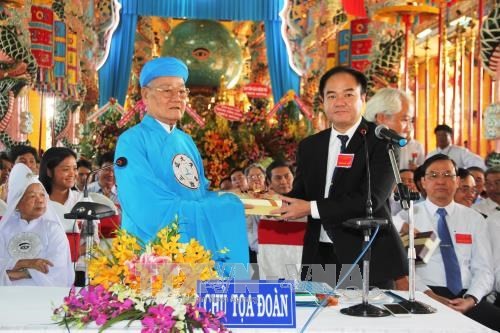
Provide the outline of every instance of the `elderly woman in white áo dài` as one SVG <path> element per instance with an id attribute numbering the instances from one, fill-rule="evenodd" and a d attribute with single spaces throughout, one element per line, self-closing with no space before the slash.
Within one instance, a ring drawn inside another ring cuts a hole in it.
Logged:
<path id="1" fill-rule="evenodd" d="M 68 241 L 62 226 L 57 216 L 51 210 L 47 210 L 47 204 L 48 196 L 43 186 L 38 179 L 27 166 L 21 163 L 15 165 L 10 175 L 8 187 L 9 189 L 6 213 L 0 222 L 0 285 L 68 286 L 72 285 L 74 281 L 74 274 L 70 258 L 70 251 Z"/>

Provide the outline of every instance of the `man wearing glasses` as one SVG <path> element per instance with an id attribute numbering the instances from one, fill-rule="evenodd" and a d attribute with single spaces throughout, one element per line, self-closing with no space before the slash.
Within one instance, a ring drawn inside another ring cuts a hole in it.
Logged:
<path id="1" fill-rule="evenodd" d="M 456 192 L 454 197 L 454 201 L 467 207 L 471 207 L 472 206 L 477 195 L 476 183 L 472 175 L 467 169 L 459 168 L 457 174 L 459 178 L 459 186 Z"/>
<path id="2" fill-rule="evenodd" d="M 177 123 L 182 117 L 186 108 L 189 91 L 185 85 L 188 78 L 188 67 L 177 58 L 167 57 L 153 59 L 145 64 L 140 75 L 141 95 L 148 111 L 141 123 L 131 128 L 121 135 L 118 141 L 115 158 L 125 157 L 128 162 L 124 167 L 116 167 L 118 194 L 123 210 L 122 227 L 146 242 L 155 238 L 157 232 L 177 219 L 181 236 L 181 242 L 187 242 L 193 237 L 212 252 L 214 260 L 235 263 L 248 264 L 248 244 L 245 228 L 244 207 L 237 197 L 231 194 L 218 195 L 208 190 L 209 182 L 204 175 L 204 170 L 201 156 L 191 137 L 177 127 Z M 230 252 L 220 253 L 226 247 Z"/>
<path id="3" fill-rule="evenodd" d="M 471 208 L 458 204 L 453 199 L 460 183 L 455 162 L 444 154 L 437 154 L 427 159 L 423 164 L 424 176 L 420 179 L 427 194 L 426 200 L 415 205 L 415 228 L 421 232 L 434 231 L 440 239 L 440 244 L 427 263 L 416 266 L 416 288 L 449 307 L 464 314 L 469 317 L 494 330 L 500 330 L 500 309 L 487 302 L 485 298 L 493 289 L 494 277 L 492 261 L 492 250 L 489 242 L 488 229 L 484 219 L 480 214 Z"/>
<path id="4" fill-rule="evenodd" d="M 487 194 L 487 198 L 473 205 L 473 208 L 480 212 L 482 214 L 488 217 L 498 211 L 500 211 L 500 166 L 496 166 L 488 169 L 485 173 L 485 190 Z"/>

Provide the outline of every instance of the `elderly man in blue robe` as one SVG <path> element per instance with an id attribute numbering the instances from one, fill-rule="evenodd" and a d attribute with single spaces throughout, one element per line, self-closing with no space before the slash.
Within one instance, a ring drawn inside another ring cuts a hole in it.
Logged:
<path id="1" fill-rule="evenodd" d="M 218 194 L 208 190 L 209 182 L 205 177 L 201 156 L 191 137 L 177 127 L 177 122 L 183 117 L 189 92 L 185 85 L 188 77 L 188 68 L 181 60 L 170 57 L 153 59 L 145 64 L 140 75 L 140 82 L 142 97 L 147 109 L 147 113 L 142 122 L 123 133 L 119 138 L 115 154 L 116 158 L 125 157 L 128 161 L 127 166 L 115 168 L 119 200 L 123 209 L 122 228 L 139 237 L 146 242 L 154 239 L 157 232 L 178 218 L 181 240 L 186 242 L 194 238 L 211 251 L 216 262 L 248 264 L 248 244 L 245 226 L 244 206 L 234 194 Z"/>

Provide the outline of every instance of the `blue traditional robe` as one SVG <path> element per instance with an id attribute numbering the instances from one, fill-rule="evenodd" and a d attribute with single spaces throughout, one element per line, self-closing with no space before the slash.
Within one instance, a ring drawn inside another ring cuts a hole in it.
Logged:
<path id="1" fill-rule="evenodd" d="M 160 123 L 147 114 L 141 123 L 123 133 L 119 138 L 115 154 L 116 158 L 124 157 L 129 161 L 125 167 L 115 167 L 115 172 L 118 190 L 118 196 L 122 209 L 122 228 L 146 242 L 154 239 L 157 232 L 174 221 L 178 216 L 181 241 L 187 242 L 193 237 L 212 252 L 214 260 L 235 263 L 248 264 L 248 243 L 245 226 L 244 206 L 235 195 L 229 194 L 219 195 L 208 190 L 209 182 L 205 177 L 201 156 L 191 137 L 176 127 L 169 134 Z M 225 248 L 230 250 L 224 254 L 219 251 Z"/>

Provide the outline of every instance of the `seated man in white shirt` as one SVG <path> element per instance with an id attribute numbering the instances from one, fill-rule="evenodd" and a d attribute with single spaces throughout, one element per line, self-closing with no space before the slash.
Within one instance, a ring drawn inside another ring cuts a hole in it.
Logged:
<path id="1" fill-rule="evenodd" d="M 466 169 L 458 168 L 457 176 L 459 177 L 459 186 L 456 192 L 454 197 L 454 201 L 467 207 L 472 207 L 474 201 L 476 196 L 477 192 L 476 186 L 474 178 L 470 172 Z"/>
<path id="2" fill-rule="evenodd" d="M 445 124 L 442 124 L 435 127 L 434 131 L 436 138 L 437 148 L 429 153 L 426 158 L 428 158 L 437 154 L 443 154 L 450 157 L 456 164 L 458 168 L 468 168 L 474 166 L 479 167 L 486 171 L 486 166 L 483 158 L 478 155 L 471 152 L 466 148 L 452 144 L 453 140 L 453 129 L 449 126 Z"/>
<path id="3" fill-rule="evenodd" d="M 500 167 L 496 166 L 488 169 L 485 173 L 485 189 L 488 197 L 473 205 L 472 207 L 479 212 L 487 217 L 500 210 Z"/>
<path id="4" fill-rule="evenodd" d="M 113 165 L 114 161 L 114 151 L 110 151 L 101 155 L 98 159 L 98 164 L 99 168 L 107 167 L 97 173 L 98 180 L 88 185 L 88 192 L 100 193 L 111 199 L 115 205 L 120 205 L 118 200 L 117 193 L 116 182 Z"/>
<path id="5" fill-rule="evenodd" d="M 489 216 L 486 221 L 486 223 L 488 226 L 489 234 L 492 248 L 493 256 L 493 263 L 495 278 L 495 290 L 497 294 L 495 305 L 500 306 L 500 242 L 498 241 L 500 237 L 500 211 L 497 211 Z"/>
<path id="6" fill-rule="evenodd" d="M 466 169 L 471 173 L 471 174 L 474 178 L 476 185 L 477 194 L 474 203 L 476 204 L 483 200 L 487 198 L 487 196 L 485 188 L 485 170 L 482 169 L 477 167 L 470 167 Z"/>
<path id="7" fill-rule="evenodd" d="M 77 172 L 76 176 L 75 187 L 74 187 L 77 191 L 82 192 L 84 191 L 85 183 L 87 183 L 91 180 L 88 179 L 91 173 L 92 169 L 92 165 L 90 161 L 83 159 L 79 159 L 77 162 Z"/>
<path id="8" fill-rule="evenodd" d="M 482 299 L 493 290 L 494 279 L 492 255 L 487 226 L 482 216 L 474 210 L 454 202 L 453 197 L 459 185 L 456 164 L 447 155 L 439 154 L 426 160 L 423 166 L 424 174 L 421 185 L 425 188 L 427 195 L 426 201 L 419 203 L 415 205 L 415 228 L 422 232 L 435 231 L 441 241 L 440 246 L 432 255 L 428 263 L 416 266 L 416 285 L 418 290 L 423 291 L 429 296 L 492 329 L 500 330 L 500 309 Z"/>
<path id="9" fill-rule="evenodd" d="M 68 287 L 72 285 L 75 277 L 70 258 L 69 244 L 62 226 L 56 214 L 47 208 L 48 195 L 35 174 L 23 163 L 15 164 L 9 179 L 8 205 L 7 210 L 0 223 L 0 285 L 29 286 L 47 286 Z"/>

